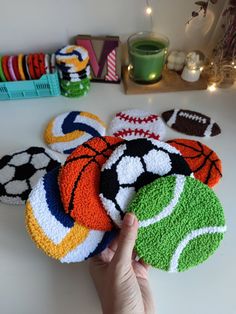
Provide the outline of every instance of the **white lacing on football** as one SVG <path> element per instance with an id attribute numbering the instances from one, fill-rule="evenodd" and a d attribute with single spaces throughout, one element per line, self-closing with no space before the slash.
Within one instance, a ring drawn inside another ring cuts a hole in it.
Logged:
<path id="1" fill-rule="evenodd" d="M 182 112 L 182 110 L 179 114 L 179 116 L 181 116 L 189 119 L 194 120 L 200 123 L 206 124 L 207 122 L 207 120 L 206 119 L 194 114 L 190 114 L 186 112 Z"/>

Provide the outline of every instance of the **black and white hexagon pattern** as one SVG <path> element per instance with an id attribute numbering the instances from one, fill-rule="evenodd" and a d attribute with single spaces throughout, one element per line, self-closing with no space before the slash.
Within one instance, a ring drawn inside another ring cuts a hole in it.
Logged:
<path id="1" fill-rule="evenodd" d="M 102 168 L 100 182 L 100 198 L 107 212 L 114 222 L 119 226 L 121 226 L 122 220 L 128 204 L 140 188 L 152 182 L 159 177 L 176 174 L 191 175 L 191 170 L 179 151 L 175 148 L 166 143 L 151 139 L 135 139 L 120 145 L 116 148 Z"/>
<path id="2" fill-rule="evenodd" d="M 40 178 L 48 172 L 61 164 L 59 160 L 56 155 L 48 150 L 41 147 L 30 147 L 30 148 L 7 155 L 3 156 L 0 160 L 0 201 L 7 204 L 24 204 L 26 201 L 30 192 Z"/>

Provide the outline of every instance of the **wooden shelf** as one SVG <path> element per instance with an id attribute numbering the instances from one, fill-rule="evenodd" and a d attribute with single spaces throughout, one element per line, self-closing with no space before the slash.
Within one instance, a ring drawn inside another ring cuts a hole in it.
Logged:
<path id="1" fill-rule="evenodd" d="M 129 77 L 128 70 L 128 66 L 122 66 L 122 73 L 124 88 L 126 94 L 137 94 L 154 93 L 169 92 L 186 91 L 199 90 L 203 90 L 207 89 L 207 80 L 202 74 L 197 82 L 187 82 L 183 80 L 179 74 L 173 71 L 167 70 L 169 69 L 164 69 L 163 73 L 162 78 L 159 82 L 152 84 L 148 85 L 142 84 L 138 84 L 132 81 Z"/>

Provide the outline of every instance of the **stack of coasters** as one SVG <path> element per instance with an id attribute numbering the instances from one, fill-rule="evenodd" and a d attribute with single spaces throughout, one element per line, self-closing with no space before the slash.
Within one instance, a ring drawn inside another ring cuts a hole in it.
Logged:
<path id="1" fill-rule="evenodd" d="M 32 239 L 38 247 L 51 257 L 59 260 L 64 263 L 80 262 L 104 250 L 116 234 L 116 231 L 107 232 L 96 230 L 92 230 L 74 221 L 69 215 L 65 213 L 60 197 L 58 181 L 59 168 L 56 168 L 41 178 L 31 193 L 26 205 L 26 227 Z"/>
<path id="2" fill-rule="evenodd" d="M 72 153 L 74 149 L 88 140 L 94 137 L 104 136 L 106 128 L 105 123 L 97 116 L 89 112 L 77 111 L 72 111 L 61 114 L 51 120 L 47 126 L 44 133 L 44 139 L 50 148 L 61 153 L 68 154 Z"/>
<path id="3" fill-rule="evenodd" d="M 76 220 L 80 224 L 92 229 L 107 231 L 112 229 L 112 223 L 101 203 L 99 196 L 100 174 L 102 165 L 105 163 L 114 150 L 123 140 L 115 137 L 99 137 L 92 139 L 78 147 L 67 159 L 60 172 L 59 179 L 60 192 L 65 211 L 70 214 L 72 218 Z"/>
<path id="4" fill-rule="evenodd" d="M 209 117 L 205 115 L 198 112 L 193 111 L 184 109 L 171 109 L 173 110 L 166 111 L 162 113 L 162 117 L 169 127 L 173 128 L 175 130 L 188 135 L 203 137 L 210 137 L 215 136 L 221 133 L 221 130 L 218 124 Z"/>
<path id="5" fill-rule="evenodd" d="M 127 141 L 117 147 L 103 166 L 101 172 L 100 197 L 104 207 L 111 218 L 116 225 L 121 226 L 123 217 L 126 211 L 128 203 L 139 189 L 149 183 L 160 177 L 175 174 L 191 175 L 192 173 L 187 163 L 177 149 L 166 143 L 160 141 L 147 139 L 137 139 L 133 140 Z"/>
<path id="6" fill-rule="evenodd" d="M 185 139 L 174 139 L 166 142 L 178 149 L 188 164 L 191 170 L 194 174 L 194 177 L 199 180 L 206 184 L 212 188 L 218 183 L 222 176 L 222 164 L 220 159 L 216 153 L 210 148 L 206 145 L 198 141 Z"/>
<path id="7" fill-rule="evenodd" d="M 222 240 L 226 229 L 223 209 L 216 195 L 208 186 L 193 178 L 178 175 L 160 178 L 139 190 L 136 196 L 129 205 L 128 212 L 132 212 L 137 216 L 139 223 L 139 228 L 135 248 L 137 254 L 144 262 L 162 270 L 172 272 L 182 272 L 203 262 L 214 253 Z"/>
<path id="8" fill-rule="evenodd" d="M 41 147 L 30 147 L 30 148 L 7 155 L 3 156 L 0 160 L 0 201 L 4 203 L 11 204 L 25 204 L 29 194 L 34 186 L 40 178 L 48 172 L 61 164 L 56 155 L 50 151 Z"/>
<path id="9" fill-rule="evenodd" d="M 59 69 L 60 82 L 61 86 L 61 92 L 63 96 L 70 97 L 79 97 L 87 94 L 90 88 L 90 71 L 89 58 L 88 51 L 84 48 L 80 46 L 73 45 L 69 45 L 64 47 L 56 52 L 56 62 Z"/>
<path id="10" fill-rule="evenodd" d="M 55 73 L 55 55 L 51 55 L 42 53 L 35 53 L 27 55 L 20 54 L 16 56 L 0 56 L 0 81 L 4 82 L 11 81 L 32 80 L 36 80 L 40 79 L 42 75 L 46 74 Z"/>
<path id="11" fill-rule="evenodd" d="M 129 110 L 118 112 L 112 120 L 109 126 L 108 131 L 108 135 L 115 136 L 123 138 L 127 140 L 131 140 L 137 138 L 148 138 L 158 140 L 162 140 L 165 134 L 165 126 L 161 119 L 161 117 L 156 114 L 149 112 L 144 111 L 136 109 Z"/>

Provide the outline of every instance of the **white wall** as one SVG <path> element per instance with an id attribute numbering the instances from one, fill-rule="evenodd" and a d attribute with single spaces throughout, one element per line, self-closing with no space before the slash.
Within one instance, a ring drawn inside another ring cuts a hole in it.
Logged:
<path id="1" fill-rule="evenodd" d="M 145 0 L 0 0 L 0 9 L 1 13 L 0 24 L 0 54 L 8 53 L 31 52 L 42 50 L 50 52 L 68 43 L 78 33 L 83 34 L 104 35 L 108 34 L 115 35 L 120 35 L 123 42 L 132 33 L 139 31 L 150 29 L 150 22 L 144 12 L 145 6 Z M 154 29 L 167 35 L 170 39 L 172 48 L 185 49 L 205 49 L 208 45 L 210 39 L 220 12 L 225 0 L 219 0 L 217 5 L 211 6 L 212 11 L 209 11 L 207 18 L 197 18 L 186 28 L 185 24 L 192 12 L 196 7 L 193 0 L 152 0 L 154 13 Z"/>

